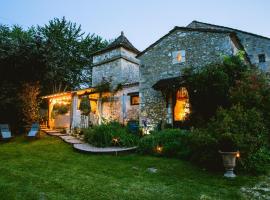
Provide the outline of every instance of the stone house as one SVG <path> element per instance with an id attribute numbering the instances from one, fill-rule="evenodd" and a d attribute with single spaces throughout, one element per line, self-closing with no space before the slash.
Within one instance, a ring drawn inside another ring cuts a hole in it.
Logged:
<path id="1" fill-rule="evenodd" d="M 245 51 L 246 55 L 246 61 L 268 72 L 270 68 L 270 38 L 265 37 L 235 29 L 194 21 L 185 27 L 176 27 L 144 50 L 140 52 L 130 43 L 123 33 L 112 43 L 106 48 L 93 54 L 92 87 L 84 90 L 70 92 L 71 107 L 67 123 L 71 128 L 81 126 L 82 118 L 78 106 L 82 96 L 89 96 L 91 107 L 90 120 L 92 124 L 101 123 L 102 120 L 116 120 L 124 124 L 129 120 L 139 120 L 141 125 L 150 130 L 162 124 L 169 124 L 176 126 L 182 123 L 191 111 L 188 98 L 188 93 L 181 83 L 181 71 L 184 67 L 189 66 L 199 68 L 211 63 L 218 63 L 223 61 L 223 57 L 234 55 L 240 50 Z M 100 93 L 96 90 L 106 81 L 110 83 L 112 90 Z M 52 97 L 47 96 L 49 101 L 53 101 Z"/>
<path id="2" fill-rule="evenodd" d="M 139 52 L 127 39 L 122 32 L 120 36 L 106 48 L 94 53 L 93 55 L 92 78 L 92 87 L 86 89 L 44 96 L 43 99 L 48 99 L 49 108 L 48 111 L 48 126 L 51 128 L 64 128 L 87 127 L 89 122 L 92 124 L 99 124 L 105 121 L 111 120 L 115 120 L 125 124 L 130 120 L 139 120 L 139 61 L 136 57 Z M 82 97 L 87 97 L 90 102 L 91 111 L 88 116 L 83 116 L 80 109 L 79 109 Z M 66 105 L 69 107 L 68 112 L 54 116 L 52 114 L 54 109 L 60 105 L 62 107 Z"/>
<path id="3" fill-rule="evenodd" d="M 139 88 L 140 94 L 140 120 L 146 120 L 150 129 L 162 124 L 170 124 L 175 126 L 184 121 L 190 110 L 190 106 L 188 100 L 188 93 L 181 84 L 181 69 L 188 66 L 197 67 L 202 67 L 208 64 L 222 62 L 224 56 L 228 56 L 235 55 L 240 49 L 246 52 L 246 60 L 251 63 L 268 72 L 270 65 L 270 39 L 262 36 L 234 29 L 195 21 L 193 21 L 186 27 L 176 27 L 164 36 L 140 53 L 137 57 L 140 61 L 140 84 Z"/>

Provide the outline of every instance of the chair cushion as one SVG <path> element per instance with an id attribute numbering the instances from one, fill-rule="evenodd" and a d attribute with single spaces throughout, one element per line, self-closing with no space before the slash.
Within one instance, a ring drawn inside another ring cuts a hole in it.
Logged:
<path id="1" fill-rule="evenodd" d="M 29 137 L 35 137 L 37 135 L 38 131 L 34 131 L 30 130 L 30 132 L 28 134 Z"/>
<path id="2" fill-rule="evenodd" d="M 7 131 L 3 131 L 1 132 L 2 134 L 2 138 L 7 139 L 7 138 L 11 138 L 11 132 Z"/>

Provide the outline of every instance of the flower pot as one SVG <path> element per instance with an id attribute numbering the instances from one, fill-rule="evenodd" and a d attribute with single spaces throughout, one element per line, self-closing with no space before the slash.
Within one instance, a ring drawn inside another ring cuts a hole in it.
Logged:
<path id="1" fill-rule="evenodd" d="M 236 158 L 239 154 L 239 151 L 233 152 L 225 152 L 219 151 L 219 152 L 222 156 L 223 160 L 223 164 L 226 171 L 224 174 L 225 177 L 232 178 L 236 177 L 236 176 L 233 171 L 235 166 L 236 166 Z"/>

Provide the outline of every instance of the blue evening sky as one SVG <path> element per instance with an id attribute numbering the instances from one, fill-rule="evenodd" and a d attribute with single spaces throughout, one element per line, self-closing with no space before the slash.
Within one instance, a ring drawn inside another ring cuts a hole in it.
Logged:
<path id="1" fill-rule="evenodd" d="M 270 0 L 0 0 L 0 23 L 9 24 L 19 24 L 25 28 L 37 24 L 42 25 L 55 17 L 60 17 L 65 16 L 67 19 L 82 25 L 82 29 L 87 33 L 95 33 L 107 39 L 116 38 L 122 30 L 131 42 L 140 50 L 142 50 L 165 34 L 175 26 L 185 26 L 193 20 L 227 26 L 270 37 Z"/>

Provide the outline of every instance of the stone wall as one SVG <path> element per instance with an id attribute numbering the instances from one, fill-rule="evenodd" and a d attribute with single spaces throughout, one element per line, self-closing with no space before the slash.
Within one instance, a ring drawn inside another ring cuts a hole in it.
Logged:
<path id="1" fill-rule="evenodd" d="M 119 59 L 97 66 L 93 67 L 92 72 L 92 86 L 94 87 L 103 81 L 104 77 L 107 81 L 110 81 L 111 80 L 113 84 L 117 84 L 119 81 L 121 77 L 121 68 L 122 68 L 121 64 L 122 64 L 120 59 Z"/>
<path id="2" fill-rule="evenodd" d="M 101 82 L 104 78 L 107 80 L 111 80 L 114 86 L 120 83 L 126 84 L 129 83 L 134 83 L 139 81 L 139 61 L 134 57 L 137 55 L 121 47 L 120 48 L 112 50 L 108 52 L 106 52 L 100 55 L 94 56 L 93 60 L 92 81 L 92 86 L 94 87 Z"/>
<path id="3" fill-rule="evenodd" d="M 127 94 L 131 93 L 138 92 L 139 88 L 137 83 L 136 85 L 124 87 L 124 88 L 113 95 L 109 95 L 109 97 L 102 101 L 102 109 L 101 113 L 102 117 L 103 118 L 110 121 L 113 120 L 119 121 L 121 123 L 125 123 L 130 120 L 138 120 L 139 118 L 139 105 L 131 105 L 130 102 L 130 96 Z M 125 107 L 123 110 L 123 106 Z"/>
<path id="4" fill-rule="evenodd" d="M 106 53 L 99 54 L 93 57 L 93 64 L 95 65 L 101 63 L 105 61 L 116 57 L 117 56 L 121 55 L 121 49 L 119 48 L 115 49 L 114 49 L 110 51 L 104 52 Z"/>
<path id="5" fill-rule="evenodd" d="M 266 37 L 257 36 L 253 34 L 249 34 L 241 31 L 233 30 L 230 28 L 223 27 L 197 22 L 195 21 L 188 25 L 188 27 L 193 28 L 207 28 L 221 30 L 225 30 L 232 31 L 236 32 L 239 39 L 240 39 L 241 43 L 246 51 L 251 62 L 251 63 L 256 65 L 260 68 L 268 72 L 270 72 L 270 39 L 264 38 Z M 258 55 L 260 54 L 265 54 L 266 60 L 267 61 L 263 63 L 259 63 L 259 60 Z"/>
<path id="6" fill-rule="evenodd" d="M 195 31 L 190 31 L 176 30 L 165 37 L 158 43 L 154 46 L 148 49 L 144 54 L 139 57 L 141 63 L 140 68 L 140 85 L 139 89 L 140 93 L 140 122 L 144 119 L 146 119 L 149 126 L 156 126 L 161 120 L 166 122 L 166 102 L 160 91 L 156 91 L 152 87 L 156 82 L 162 79 L 180 76 L 182 68 L 189 66 L 198 67 L 202 67 L 208 64 L 218 62 L 222 62 L 224 55 L 231 55 L 235 53 L 235 48 L 228 33 L 201 32 Z M 181 63 L 173 64 L 172 60 L 172 52 L 181 50 L 185 50 L 185 62 Z"/>

